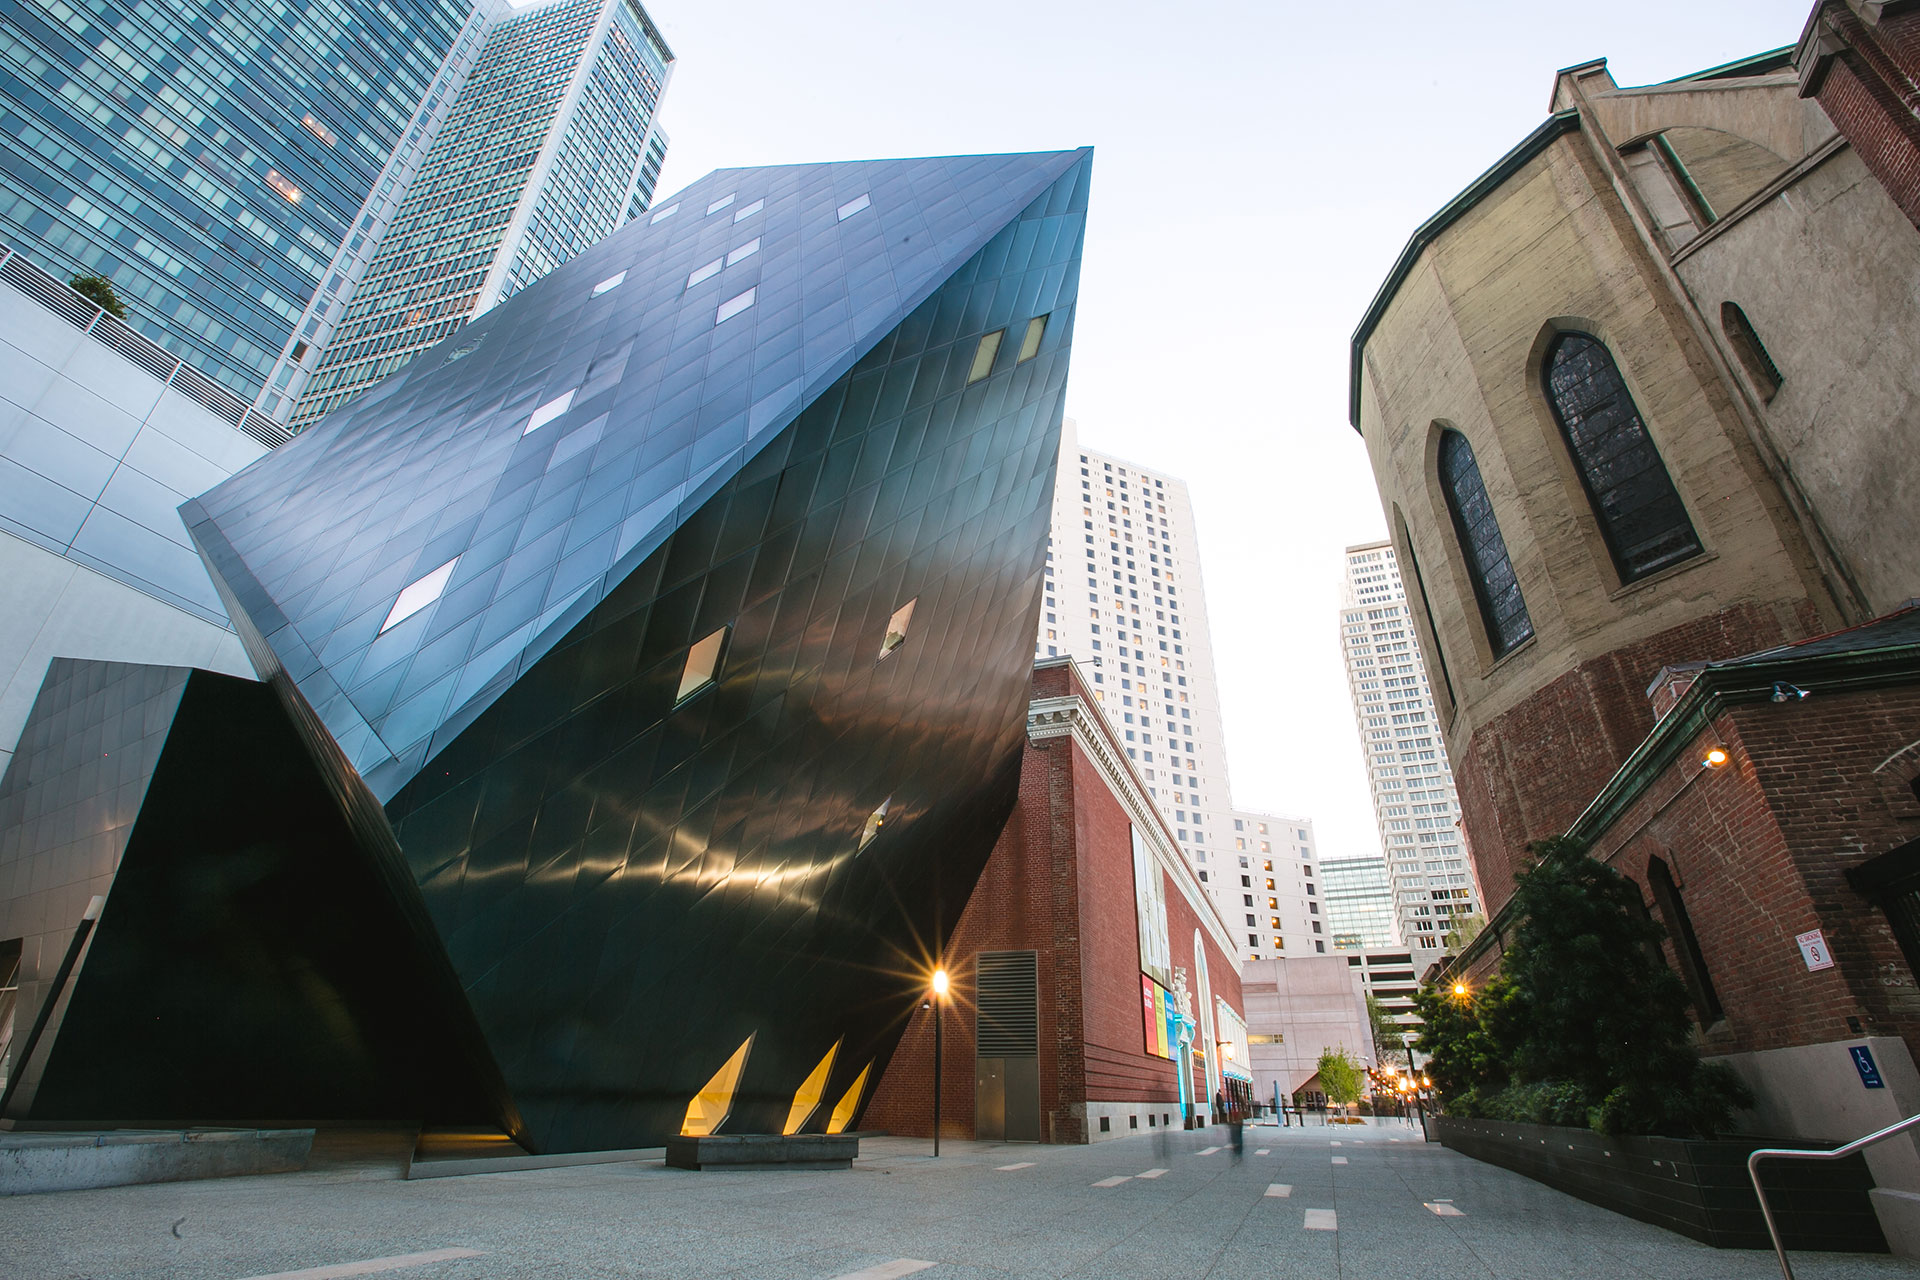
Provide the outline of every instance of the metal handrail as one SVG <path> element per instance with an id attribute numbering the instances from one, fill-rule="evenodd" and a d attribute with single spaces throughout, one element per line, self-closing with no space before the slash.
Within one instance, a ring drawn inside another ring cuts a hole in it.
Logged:
<path id="1" fill-rule="evenodd" d="M 1759 1177 L 1758 1164 L 1760 1160 L 1770 1158 L 1793 1158 L 1817 1160 L 1831 1160 L 1843 1158 L 1920 1125 L 1920 1113 L 1832 1150 L 1771 1148 L 1756 1149 L 1748 1157 L 1747 1165 L 1784 1280 L 1795 1279 Z"/>

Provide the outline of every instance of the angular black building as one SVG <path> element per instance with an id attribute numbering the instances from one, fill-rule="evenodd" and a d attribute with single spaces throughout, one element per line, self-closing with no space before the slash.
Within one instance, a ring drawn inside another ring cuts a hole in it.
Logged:
<path id="1" fill-rule="evenodd" d="M 927 965 L 975 881 L 1013 802 L 1074 314 L 1091 151 L 720 170 L 472 323 L 294 441 L 181 510 L 271 694 L 184 672 L 141 726 L 159 760 L 126 840 L 159 875 L 194 852 L 192 812 L 254 860 L 256 918 L 285 918 L 304 998 L 255 1002 L 298 1024 L 327 1011 L 313 1084 L 249 1100 L 246 1117 L 393 1114 L 496 1120 L 538 1151 L 655 1145 L 687 1123 L 761 1132 L 848 1124 L 924 988 Z M 141 1003 L 137 972 L 99 958 L 193 944 L 149 895 L 123 902 L 129 852 L 22 1095 L 5 1112 L 25 1122 L 241 1119 L 202 1073 L 181 1072 L 133 1115 L 103 1116 L 98 1034 Z M 265 742 L 246 767 L 283 778 L 304 854 L 274 852 L 273 814 L 201 803 L 204 778 L 165 762 L 207 752 L 213 698 Z M 0 802 L 67 746 L 30 726 Z M 63 673 L 66 681 L 151 683 L 136 670 Z M 193 978 L 217 1004 L 220 964 Z"/>

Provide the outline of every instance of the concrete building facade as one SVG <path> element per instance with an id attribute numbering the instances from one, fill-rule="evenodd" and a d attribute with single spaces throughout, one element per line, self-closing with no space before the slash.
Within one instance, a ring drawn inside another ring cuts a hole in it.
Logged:
<path id="1" fill-rule="evenodd" d="M 1325 928 L 1312 892 L 1316 850 L 1311 821 L 1234 808 L 1193 508 L 1186 483 L 1175 476 L 1085 446 L 1071 418 L 1063 431 L 1036 661 L 1071 655 L 1089 673 L 1094 701 L 1111 719 L 1157 807 L 1234 929 L 1243 958 L 1326 950 Z"/>
<path id="2" fill-rule="evenodd" d="M 656 115 L 671 76 L 674 57 L 638 0 L 548 0 L 542 4 L 503 14 L 492 26 L 455 99 L 337 321 L 276 374 L 276 390 L 293 400 L 290 423 L 297 431 L 354 397 L 416 354 L 648 209 L 667 146 Z"/>
<path id="3" fill-rule="evenodd" d="M 252 673 L 239 640 L 176 511 L 177 505 L 268 452 L 269 442 L 286 438 L 196 371 L 76 294 L 20 255 L 0 245 L 0 582 L 6 583 L 6 608 L 0 611 L 0 771 L 5 769 L 51 661 L 60 656 L 186 665 L 239 675 Z"/>
<path id="4" fill-rule="evenodd" d="M 925 972 L 942 963 L 953 976 L 952 996 L 943 1010 L 942 1136 L 1078 1144 L 1128 1136 L 1203 1119 L 1223 1089 L 1257 1097 L 1257 1074 L 1248 1069 L 1249 1026 L 1232 932 L 1203 888 L 1110 720 L 1098 710 L 1090 682 L 1072 661 L 1056 657 L 1036 666 L 1017 805 L 966 905 L 943 955 L 912 958 Z M 932 1135 L 933 1015 L 930 1005 L 914 1011 L 861 1122 L 897 1134 Z M 1167 1021 L 1169 1005 L 1192 1041 L 1185 1053 Z"/>
<path id="5" fill-rule="evenodd" d="M 1442 945 L 1454 924 L 1481 910 L 1459 817 L 1459 802 L 1421 649 L 1392 541 L 1380 541 L 1346 548 L 1340 621 L 1342 652 L 1391 891 L 1390 903 L 1396 936 L 1425 949 Z M 1390 940 L 1369 929 L 1366 946 L 1387 946 Z"/>
<path id="6" fill-rule="evenodd" d="M 1347 957 L 1330 954 L 1277 958 L 1243 962 L 1241 978 L 1246 1007 L 1255 1098 L 1266 1106 L 1289 1102 L 1297 1094 L 1316 1093 L 1319 1056 L 1326 1050 L 1343 1048 L 1370 1065 L 1374 1057 L 1360 973 L 1349 966 Z"/>

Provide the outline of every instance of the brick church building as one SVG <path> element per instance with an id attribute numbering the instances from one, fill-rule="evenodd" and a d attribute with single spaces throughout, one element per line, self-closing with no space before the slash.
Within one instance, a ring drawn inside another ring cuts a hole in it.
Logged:
<path id="1" fill-rule="evenodd" d="M 1533 839 L 1569 833 L 1636 882 L 1693 997 L 1701 1050 L 1741 1073 L 1760 1099 L 1745 1132 L 1817 1140 L 1852 1139 L 1920 1109 L 1920 609 L 1920 471 L 1913 449 L 1920 409 L 1920 6 L 1908 0 L 1821 0 L 1795 45 L 1653 86 L 1619 86 L 1599 59 L 1557 73 L 1548 119 L 1415 232 L 1353 335 L 1350 414 L 1376 476 L 1460 793 L 1462 824 L 1492 914 L 1486 931 L 1451 964 L 1469 982 L 1493 972 L 1514 921 L 1504 911 Z M 1876 1212 L 1895 1252 L 1920 1257 L 1920 1147 L 1904 1139 L 1870 1151 Z"/>

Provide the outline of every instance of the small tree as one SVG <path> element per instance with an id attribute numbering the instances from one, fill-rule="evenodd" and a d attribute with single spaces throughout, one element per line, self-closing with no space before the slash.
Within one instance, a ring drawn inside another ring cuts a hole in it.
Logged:
<path id="1" fill-rule="evenodd" d="M 1463 950 L 1473 942 L 1486 928 L 1486 918 L 1478 912 L 1467 916 L 1456 918 L 1452 927 L 1448 930 L 1443 939 L 1443 945 L 1449 952 L 1458 952 Z"/>
<path id="2" fill-rule="evenodd" d="M 1376 1063 L 1383 1066 L 1407 1051 L 1401 1027 L 1371 991 L 1365 994 L 1365 1002 L 1375 1054 Z"/>
<path id="3" fill-rule="evenodd" d="M 107 278 L 98 275 L 74 276 L 69 282 L 69 287 L 117 319 L 125 320 L 127 310 Z"/>
<path id="4" fill-rule="evenodd" d="M 1358 1100 L 1362 1093 L 1364 1076 L 1361 1066 L 1343 1046 L 1338 1049 L 1325 1048 L 1319 1058 L 1317 1068 L 1322 1088 L 1330 1102 L 1343 1107 L 1350 1105 Z"/>

